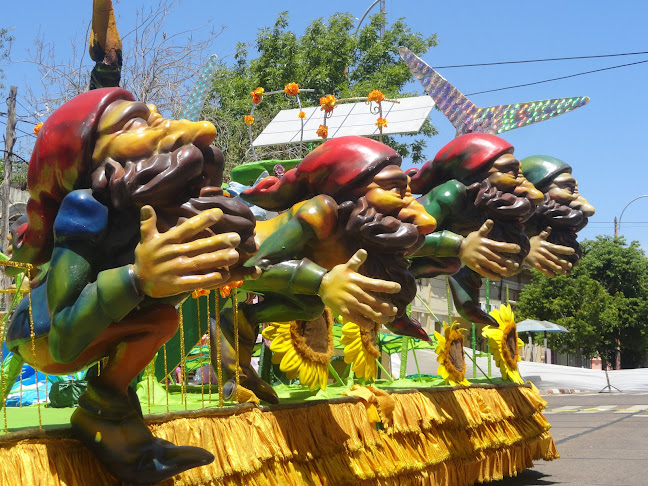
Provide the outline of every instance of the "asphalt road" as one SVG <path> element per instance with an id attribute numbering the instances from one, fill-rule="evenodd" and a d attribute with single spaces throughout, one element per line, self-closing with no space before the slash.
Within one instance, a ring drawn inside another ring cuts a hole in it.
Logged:
<path id="1" fill-rule="evenodd" d="M 552 425 L 551 431 L 561 457 L 553 462 L 538 461 L 533 468 L 525 471 L 517 477 L 484 484 L 495 486 L 539 486 L 544 485 L 579 486 L 648 486 L 648 392 L 638 393 L 604 393 L 545 396 L 548 406 L 545 412 L 547 418 Z"/>

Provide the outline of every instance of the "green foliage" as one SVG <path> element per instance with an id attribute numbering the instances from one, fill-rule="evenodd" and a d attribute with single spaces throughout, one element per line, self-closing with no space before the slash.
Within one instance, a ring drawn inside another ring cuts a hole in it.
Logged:
<path id="1" fill-rule="evenodd" d="M 364 97 L 373 89 L 379 89 L 389 98 L 408 96 L 402 89 L 412 78 L 411 73 L 398 54 L 398 47 L 403 44 L 418 54 L 422 54 L 437 43 L 435 35 L 428 37 L 412 32 L 402 19 L 386 27 L 384 36 L 380 37 L 380 29 L 386 22 L 383 14 L 374 15 L 355 37 L 355 20 L 349 13 L 336 13 L 327 20 L 319 18 L 313 21 L 300 36 L 289 30 L 288 12 L 282 12 L 272 26 L 259 31 L 254 47 L 258 54 L 257 58 L 249 60 L 247 46 L 238 44 L 233 65 L 221 64 L 216 75 L 211 99 L 213 108 L 207 111 L 207 118 L 214 122 L 218 131 L 216 143 L 225 152 L 228 168 L 253 159 L 247 129 L 242 117 L 249 114 L 252 106 L 250 92 L 260 85 L 267 91 L 282 90 L 287 83 L 295 82 L 302 88 L 315 89 L 312 93 L 300 92 L 300 99 L 305 106 L 318 106 L 321 95 L 332 94 L 337 98 Z M 257 136 L 279 110 L 297 107 L 294 99 L 278 95 L 265 96 L 254 112 L 255 122 L 252 126 L 253 137 Z M 391 137 L 385 137 L 385 141 L 406 157 L 411 157 L 416 163 L 425 160 L 425 140 L 421 138 L 406 142 L 397 142 Z M 298 145 L 257 149 L 258 158 L 297 158 L 305 155 Z M 434 127 L 426 121 L 421 134 L 428 137 L 437 133 Z"/>
<path id="2" fill-rule="evenodd" d="M 582 243 L 583 257 L 571 276 L 551 279 L 535 271 L 531 284 L 524 288 L 518 301 L 516 314 L 520 320 L 527 318 L 546 320 L 565 326 L 571 331 L 567 334 L 551 335 L 550 344 L 563 353 L 580 348 L 585 356 L 591 357 L 597 353 L 606 363 L 614 363 L 618 347 L 621 351 L 621 364 L 625 369 L 640 366 L 648 351 L 648 323 L 645 318 L 648 307 L 648 260 L 636 241 L 628 245 L 623 238 L 599 236 L 594 240 L 586 240 Z"/>
<path id="3" fill-rule="evenodd" d="M 14 162 L 12 165 L 11 181 L 11 185 L 25 189 L 27 184 L 27 178 L 28 166 L 26 163 L 18 162 Z M 4 180 L 4 160 L 0 158 L 0 182 Z"/>

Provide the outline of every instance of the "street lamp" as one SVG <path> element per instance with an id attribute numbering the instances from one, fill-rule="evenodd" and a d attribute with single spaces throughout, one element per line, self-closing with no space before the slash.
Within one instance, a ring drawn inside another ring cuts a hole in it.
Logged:
<path id="1" fill-rule="evenodd" d="M 380 2 L 381 6 L 381 13 L 385 13 L 385 0 L 375 0 L 370 7 L 366 10 L 364 14 L 359 21 L 354 36 L 357 36 L 358 32 L 363 21 L 374 6 Z M 384 25 L 381 29 L 381 37 L 384 36 Z"/>
<path id="2" fill-rule="evenodd" d="M 615 216 L 614 225 L 615 229 L 614 232 L 614 236 L 617 237 L 618 235 L 618 231 L 620 230 L 622 217 L 624 213 L 628 206 L 632 205 L 631 204 L 639 199 L 648 197 L 648 193 L 647 195 L 642 195 L 635 198 L 628 203 L 623 209 L 617 223 L 617 220 Z"/>

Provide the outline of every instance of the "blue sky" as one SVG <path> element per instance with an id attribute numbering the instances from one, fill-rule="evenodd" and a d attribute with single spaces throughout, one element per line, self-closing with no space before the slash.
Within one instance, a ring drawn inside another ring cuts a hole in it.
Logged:
<path id="1" fill-rule="evenodd" d="M 648 193 L 647 155 L 642 153 L 646 122 L 648 63 L 543 84 L 473 96 L 473 100 L 479 107 L 570 96 L 589 96 L 592 100 L 585 107 L 552 120 L 502 134 L 515 147 L 518 158 L 541 154 L 554 156 L 571 163 L 581 191 L 598 210 L 581 234 L 581 239 L 613 233 L 613 220 L 633 198 Z M 403 17 L 413 31 L 428 35 L 438 33 L 439 45 L 422 57 L 429 65 L 437 66 L 648 51 L 645 33 L 648 3 L 633 1 L 599 2 L 546 0 L 541 2 L 499 1 L 486 2 L 472 1 L 457 2 L 386 0 L 387 22 Z M 236 42 L 253 42 L 260 27 L 271 26 L 279 11 L 289 10 L 292 30 L 300 34 L 312 19 L 347 10 L 359 19 L 372 1 L 285 2 L 185 0 L 173 17 L 174 24 L 186 27 L 200 24 L 210 17 L 215 25 L 228 27 L 214 45 L 214 53 L 222 57 L 233 52 Z M 25 51 L 39 32 L 48 40 L 54 41 L 59 52 L 67 49 L 75 32 L 85 33 L 91 14 L 91 0 L 67 0 L 63 2 L 33 0 L 27 4 L 13 1 L 6 5 L 0 27 L 14 27 L 13 60 L 26 58 Z M 546 79 L 648 59 L 648 55 L 472 68 L 439 69 L 440 73 L 466 94 Z M 630 240 L 639 240 L 648 251 L 648 197 L 632 203 L 625 212 L 620 232 Z M 429 159 L 454 136 L 454 129 L 439 111 L 433 110 L 431 118 L 440 133 L 428 141 Z M 35 76 L 24 64 L 3 64 L 6 85 L 17 84 L 20 90 Z M 119 28 L 123 33 L 131 25 L 134 7 L 149 3 L 141 0 L 115 2 Z M 422 88 L 417 84 L 411 88 L 423 94 Z"/>

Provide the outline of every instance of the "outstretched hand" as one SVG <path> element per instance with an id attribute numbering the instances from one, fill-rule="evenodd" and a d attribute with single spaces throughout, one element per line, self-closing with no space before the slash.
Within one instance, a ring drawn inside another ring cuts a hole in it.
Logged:
<path id="1" fill-rule="evenodd" d="M 233 281 L 240 280 L 247 276 L 257 277 L 261 271 L 256 267 L 246 268 L 239 266 L 232 271 L 229 267 L 238 263 L 239 255 L 236 249 L 240 242 L 240 236 L 234 232 L 219 234 L 206 238 L 192 239 L 198 234 L 217 223 L 223 216 L 222 210 L 215 208 L 203 212 L 185 221 L 181 224 L 163 233 L 158 233 L 156 213 L 150 205 L 141 208 L 141 240 L 135 250 L 135 261 L 133 269 L 140 290 L 146 295 L 156 298 L 166 297 L 201 288 L 210 289 L 219 287 Z"/>
<path id="2" fill-rule="evenodd" d="M 459 257 L 462 263 L 481 275 L 494 280 L 499 280 L 505 276 L 510 276 L 514 274 L 518 271 L 519 263 L 510 257 L 516 255 L 521 251 L 520 246 L 516 244 L 497 241 L 487 238 L 494 225 L 493 221 L 489 219 L 481 226 L 479 230 L 472 232 L 465 237 L 459 249 Z"/>
<path id="3" fill-rule="evenodd" d="M 358 271 L 367 258 L 367 251 L 360 249 L 352 256 L 347 263 L 336 266 L 324 276 L 320 285 L 319 294 L 323 302 L 327 306 L 335 313 L 343 316 L 345 320 L 351 321 L 362 327 L 369 329 L 373 328 L 375 323 L 384 324 L 392 321 L 396 316 L 397 308 L 392 304 L 380 298 L 376 293 L 396 294 L 402 289 L 399 283 L 371 278 L 361 275 Z"/>
<path id="4" fill-rule="evenodd" d="M 525 263 L 538 270 L 545 275 L 551 278 L 561 275 L 566 275 L 572 270 L 572 263 L 565 258 L 574 254 L 575 250 L 570 247 L 554 244 L 546 241 L 551 232 L 551 228 L 549 228 L 539 234 L 530 238 L 530 251 L 525 259 Z"/>

